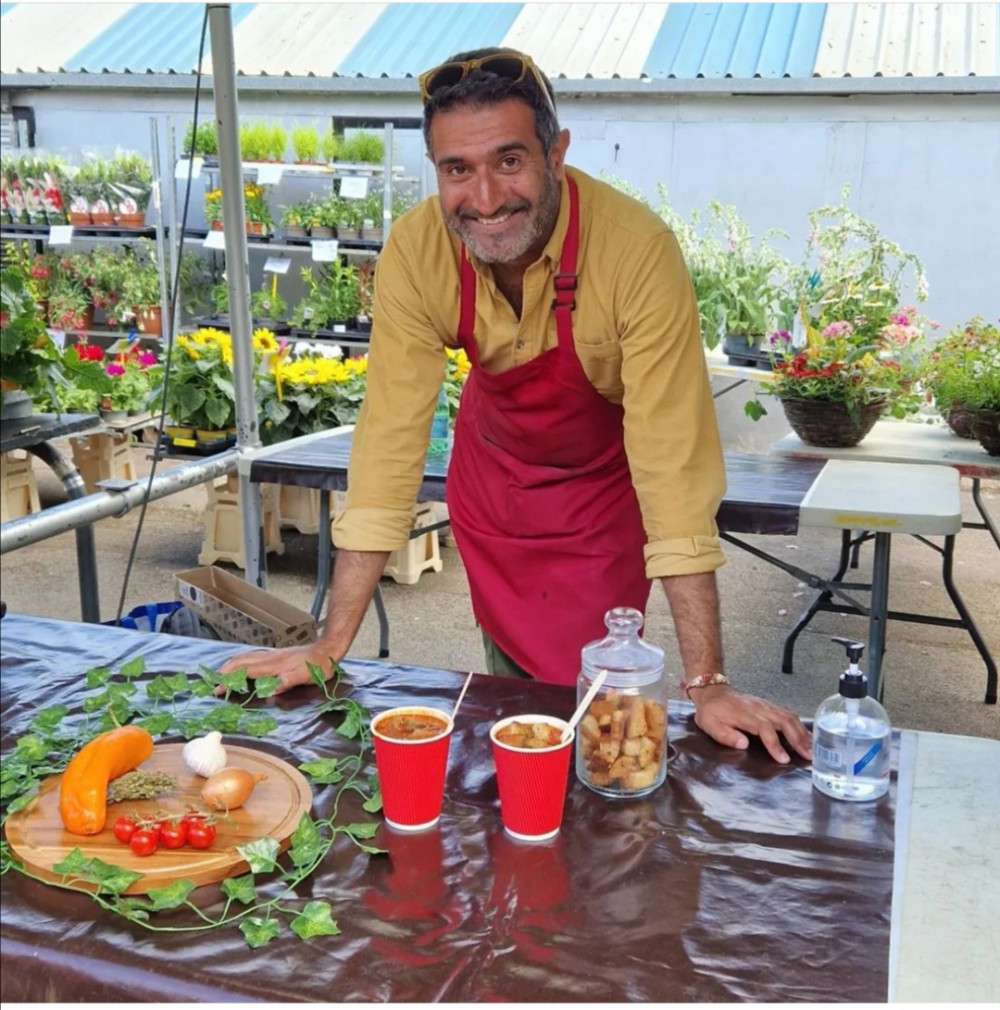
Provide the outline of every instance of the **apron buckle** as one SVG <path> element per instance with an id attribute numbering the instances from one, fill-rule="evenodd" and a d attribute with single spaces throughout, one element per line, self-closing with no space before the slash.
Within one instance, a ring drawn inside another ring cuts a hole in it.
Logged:
<path id="1" fill-rule="evenodd" d="M 553 280 L 556 296 L 551 304 L 553 309 L 562 306 L 567 306 L 571 311 L 576 309 L 575 299 L 571 296 L 578 286 L 578 280 L 575 274 L 560 273 L 555 275 Z"/>

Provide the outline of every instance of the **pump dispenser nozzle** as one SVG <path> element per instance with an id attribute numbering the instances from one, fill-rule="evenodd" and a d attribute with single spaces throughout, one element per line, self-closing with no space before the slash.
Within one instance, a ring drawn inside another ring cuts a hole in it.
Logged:
<path id="1" fill-rule="evenodd" d="M 867 677 L 857 668 L 866 644 L 845 638 L 835 637 L 831 641 L 844 645 L 849 659 L 849 669 L 840 676 L 839 694 L 846 698 L 857 699 L 866 697 L 868 693 L 868 686 Z"/>

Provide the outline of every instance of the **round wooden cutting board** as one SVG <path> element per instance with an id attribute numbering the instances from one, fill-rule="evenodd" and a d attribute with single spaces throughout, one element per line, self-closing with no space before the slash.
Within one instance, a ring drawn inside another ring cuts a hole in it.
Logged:
<path id="1" fill-rule="evenodd" d="M 145 771 L 163 771 L 177 778 L 177 789 L 156 799 L 129 801 L 109 805 L 105 830 L 93 836 L 74 835 L 64 829 L 57 809 L 61 775 L 44 780 L 34 801 L 8 817 L 4 829 L 11 849 L 29 870 L 41 878 L 59 884 L 64 878 L 50 869 L 77 847 L 85 854 L 144 874 L 125 893 L 140 894 L 185 878 L 201 885 L 244 872 L 249 868 L 235 847 L 267 836 L 277 839 L 283 851 L 302 814 L 311 810 L 312 794 L 306 778 L 288 763 L 266 752 L 225 744 L 229 765 L 268 776 L 258 783 L 245 804 L 226 815 L 218 813 L 216 838 L 211 848 L 202 851 L 186 846 L 172 850 L 161 847 L 151 856 L 141 858 L 114 838 L 111 828 L 118 817 L 136 812 L 141 816 L 183 814 L 190 806 L 206 809 L 199 795 L 206 780 L 189 771 L 182 759 L 183 743 L 157 744 L 151 757 L 140 766 Z"/>

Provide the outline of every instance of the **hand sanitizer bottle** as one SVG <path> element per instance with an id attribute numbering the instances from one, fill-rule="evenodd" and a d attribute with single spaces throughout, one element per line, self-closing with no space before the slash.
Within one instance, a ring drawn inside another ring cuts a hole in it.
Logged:
<path id="1" fill-rule="evenodd" d="M 816 713 L 813 732 L 813 786 L 833 798 L 851 801 L 870 801 L 884 796 L 889 789 L 891 729 L 888 716 L 882 705 L 868 695 L 868 681 L 858 667 L 865 644 L 842 638 L 832 639 L 846 647 L 850 668 L 840 676 L 839 692 L 822 703 Z"/>

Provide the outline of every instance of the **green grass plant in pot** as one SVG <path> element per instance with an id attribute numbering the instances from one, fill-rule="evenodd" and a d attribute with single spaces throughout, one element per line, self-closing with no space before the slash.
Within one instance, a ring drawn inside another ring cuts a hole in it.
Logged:
<path id="1" fill-rule="evenodd" d="M 349 162 L 369 164 L 382 164 L 385 153 L 384 140 L 376 134 L 368 131 L 357 131 L 344 139 L 339 155 L 341 160 Z"/>
<path id="2" fill-rule="evenodd" d="M 292 145 L 297 164 L 313 164 L 319 160 L 320 140 L 316 127 L 311 125 L 301 125 L 292 128 Z"/>
<path id="3" fill-rule="evenodd" d="M 287 132 L 281 124 L 270 124 L 267 128 L 267 152 L 268 160 L 275 162 L 283 162 L 287 143 Z"/>
<path id="4" fill-rule="evenodd" d="M 320 330 L 333 330 L 338 326 L 353 328 L 360 304 L 356 269 L 337 260 L 319 269 L 318 275 L 311 266 L 301 268 L 301 277 L 306 289 L 306 296 L 298 303 L 290 321 L 293 326 L 314 333 Z"/>
<path id="5" fill-rule="evenodd" d="M 343 144 L 343 138 L 330 129 L 322 136 L 321 145 L 323 161 L 328 164 L 336 162 L 341 156 L 341 151 Z"/>

